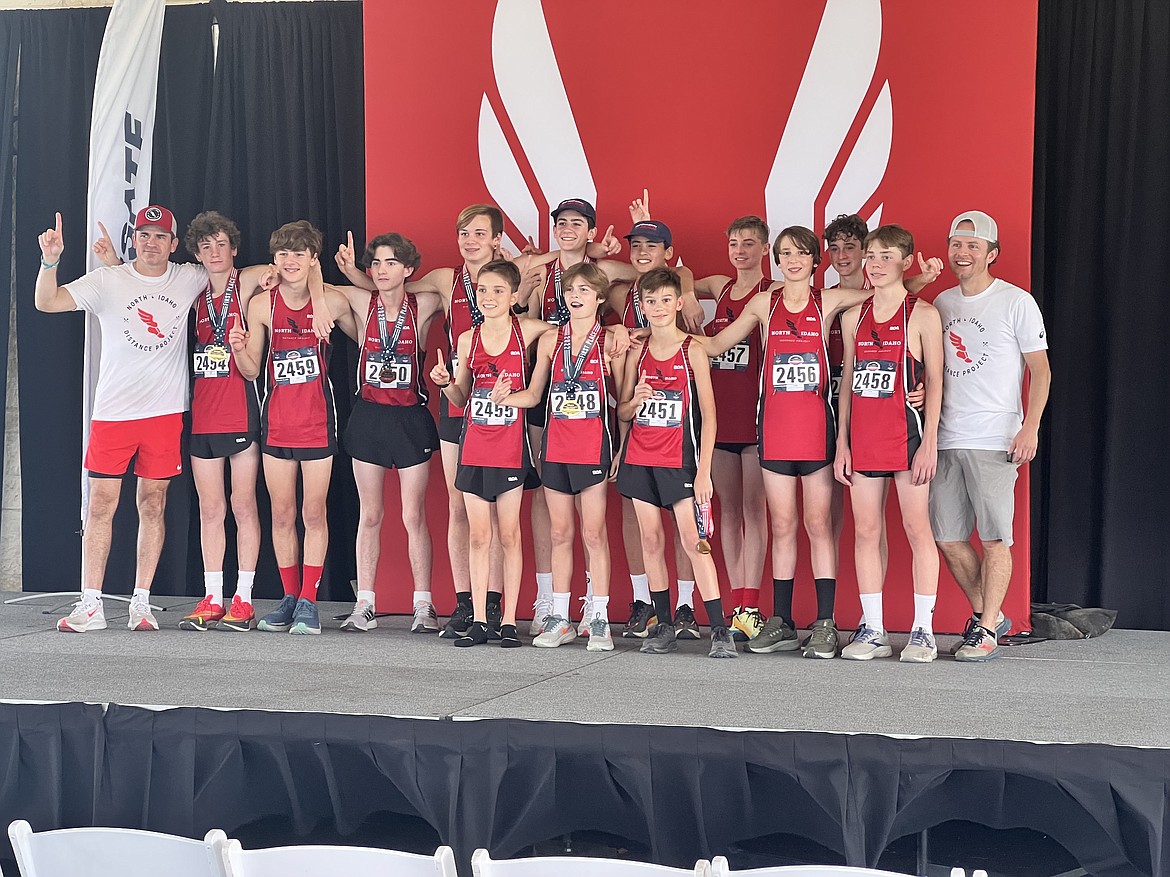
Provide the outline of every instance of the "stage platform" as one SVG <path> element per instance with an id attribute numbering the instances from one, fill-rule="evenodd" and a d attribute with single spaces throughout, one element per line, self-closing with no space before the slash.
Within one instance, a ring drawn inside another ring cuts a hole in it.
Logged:
<path id="1" fill-rule="evenodd" d="M 989 664 L 812 661 L 788 654 L 709 660 L 706 640 L 683 644 L 673 656 L 641 656 L 636 641 L 618 639 L 611 653 L 589 653 L 581 641 L 556 649 L 455 648 L 447 641 L 408 633 L 408 618 L 388 618 L 369 634 L 345 634 L 331 621 L 321 636 L 180 632 L 174 626 L 195 600 L 160 597 L 162 632 L 126 631 L 124 605 L 107 601 L 108 631 L 66 635 L 52 629 L 66 601 L 46 599 L 0 607 L 0 739 L 0 821 L 26 817 L 37 830 L 91 824 L 137 827 L 197 837 L 213 827 L 274 843 L 308 839 L 389 843 L 385 820 L 415 826 L 407 833 L 421 846 L 450 843 L 464 868 L 476 846 L 502 857 L 522 855 L 565 836 L 598 837 L 643 859 L 685 867 L 699 857 L 730 855 L 734 868 L 792 861 L 756 855 L 771 845 L 807 844 L 840 864 L 887 866 L 896 843 L 956 825 L 995 830 L 966 852 L 966 865 L 1013 877 L 1070 874 L 1077 863 L 1094 877 L 1170 874 L 1170 673 L 1162 656 L 1170 642 L 1168 633 L 1113 631 L 1098 640 L 1015 646 Z M 998 868 L 1004 836 L 1027 828 L 1063 858 Z M 322 604 L 325 619 L 349 609 L 343 604 Z"/>
<path id="2" fill-rule="evenodd" d="M 863 662 L 804 660 L 796 653 L 742 654 L 734 661 L 707 659 L 708 640 L 682 643 L 674 655 L 651 656 L 638 653 L 639 640 L 616 638 L 614 652 L 587 652 L 583 638 L 557 649 L 501 649 L 490 644 L 463 651 L 434 636 L 410 635 L 408 617 L 379 618 L 379 628 L 366 634 L 342 633 L 330 618 L 351 608 L 342 604 L 321 604 L 322 636 L 179 632 L 177 622 L 197 601 L 163 597 L 158 634 L 127 631 L 125 603 L 107 602 L 108 630 L 67 636 L 53 630 L 58 613 L 43 614 L 64 601 L 48 599 L 0 607 L 0 698 L 335 712 L 418 717 L 495 718 L 811 731 L 1125 745 L 1170 748 L 1170 633 L 1117 630 L 1095 640 L 1039 643 L 1007 648 L 1002 659 L 980 665 L 960 664 L 944 656 L 931 665 L 903 665 L 892 659 Z M 947 650 L 956 638 L 939 636 L 940 651 Z M 258 600 L 261 615 L 275 604 Z M 893 635 L 896 652 L 906 636 Z"/>

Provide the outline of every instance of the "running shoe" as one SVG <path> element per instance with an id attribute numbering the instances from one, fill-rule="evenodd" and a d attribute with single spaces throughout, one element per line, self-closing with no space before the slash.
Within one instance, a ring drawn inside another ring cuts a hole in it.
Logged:
<path id="1" fill-rule="evenodd" d="M 960 639 L 951 647 L 950 652 L 952 656 L 956 655 L 959 649 L 963 647 L 965 639 L 980 622 L 980 616 L 974 614 L 968 620 L 962 635 Z M 997 640 L 1007 635 L 1012 627 L 1012 620 L 1001 612 L 998 616 L 995 632 Z"/>
<path id="2" fill-rule="evenodd" d="M 803 656 L 807 658 L 816 658 L 831 659 L 837 657 L 839 650 L 839 632 L 833 619 L 818 619 L 813 625 L 809 636 L 804 645 Z"/>
<path id="3" fill-rule="evenodd" d="M 985 662 L 1000 657 L 1001 653 L 999 649 L 996 634 L 976 624 L 973 629 L 965 637 L 954 656 L 957 661 L 966 662 Z"/>
<path id="4" fill-rule="evenodd" d="M 630 637 L 647 638 L 649 629 L 657 623 L 657 617 L 652 604 L 636 600 L 631 603 L 629 619 L 622 633 L 622 637 Z"/>
<path id="5" fill-rule="evenodd" d="M 159 625 L 148 601 L 135 598 L 129 603 L 129 615 L 127 625 L 128 629 L 134 631 L 159 631 Z"/>
<path id="6" fill-rule="evenodd" d="M 685 604 L 676 609 L 674 624 L 676 639 L 684 639 L 699 640 L 702 636 L 696 621 L 692 607 Z"/>
<path id="7" fill-rule="evenodd" d="M 286 594 L 275 609 L 260 620 L 257 625 L 258 630 L 269 632 L 287 632 L 292 625 L 294 613 L 299 599 L 294 595 Z"/>
<path id="8" fill-rule="evenodd" d="M 911 633 L 908 643 L 900 654 L 899 661 L 907 663 L 931 663 L 937 658 L 937 649 L 934 635 L 921 628 L 915 628 Z"/>
<path id="9" fill-rule="evenodd" d="M 57 630 L 63 632 L 83 632 L 106 629 L 107 623 L 104 614 L 104 608 L 101 599 L 89 600 L 82 598 L 75 604 L 70 614 L 59 620 L 57 624 Z"/>
<path id="10" fill-rule="evenodd" d="M 497 637 L 499 640 L 501 648 L 518 648 L 523 646 L 524 644 L 519 635 L 516 625 L 512 624 L 501 624 Z"/>
<path id="11" fill-rule="evenodd" d="M 454 640 L 454 646 L 461 648 L 466 648 L 487 643 L 489 637 L 487 624 L 483 622 L 473 622 L 469 624 L 464 633 Z"/>
<path id="12" fill-rule="evenodd" d="M 489 599 L 486 608 L 487 623 L 489 639 L 497 641 L 501 639 L 502 613 L 502 605 L 498 602 L 494 602 Z"/>
<path id="13" fill-rule="evenodd" d="M 365 632 L 378 627 L 374 606 L 370 601 L 362 599 L 357 601 L 349 616 L 341 625 L 341 630 L 352 632 Z"/>
<path id="14" fill-rule="evenodd" d="M 758 654 L 766 654 L 781 651 L 792 651 L 801 647 L 796 633 L 781 615 L 774 615 L 766 621 L 758 635 L 747 643 L 746 647 L 750 652 Z"/>
<path id="15" fill-rule="evenodd" d="M 852 636 L 850 643 L 841 650 L 841 657 L 850 660 L 868 661 L 873 659 L 893 656 L 886 631 L 878 632 L 863 623 Z"/>
<path id="16" fill-rule="evenodd" d="M 533 605 L 534 614 L 529 626 L 529 635 L 536 636 L 542 632 L 546 617 L 553 615 L 553 604 L 550 599 L 538 598 Z"/>
<path id="17" fill-rule="evenodd" d="M 235 595 L 227 612 L 217 624 L 216 629 L 222 631 L 233 631 L 246 632 L 250 630 L 255 618 L 254 608 L 250 602 L 243 601 L 239 596 Z"/>
<path id="18" fill-rule="evenodd" d="M 578 636 L 587 637 L 590 635 L 590 630 L 594 614 L 591 599 L 586 596 L 579 598 L 583 604 L 582 609 L 581 620 L 577 629 Z"/>
<path id="19" fill-rule="evenodd" d="M 417 601 L 413 607 L 413 619 L 411 629 L 412 633 L 421 633 L 425 634 L 434 633 L 439 630 L 436 613 L 433 604 L 428 601 Z"/>
<path id="20" fill-rule="evenodd" d="M 614 649 L 609 622 L 599 615 L 595 615 L 589 626 L 587 651 L 609 651 Z"/>
<path id="21" fill-rule="evenodd" d="M 226 615 L 223 605 L 214 603 L 212 595 L 206 595 L 191 613 L 180 620 L 178 626 L 180 630 L 206 631 L 210 629 Z"/>
<path id="22" fill-rule="evenodd" d="M 550 614 L 545 616 L 543 624 L 539 633 L 532 641 L 533 646 L 541 648 L 555 648 L 571 641 L 577 637 L 577 633 L 573 624 L 567 619 L 557 615 Z"/>
<path id="23" fill-rule="evenodd" d="M 458 602 L 448 621 L 439 636 L 448 639 L 458 639 L 466 633 L 473 620 L 473 605 L 469 602 Z"/>
<path id="24" fill-rule="evenodd" d="M 734 658 L 738 656 L 734 640 L 729 628 L 721 626 L 712 630 L 711 638 L 712 642 L 709 654 L 710 658 Z"/>
<path id="25" fill-rule="evenodd" d="M 321 630 L 317 603 L 304 598 L 297 600 L 289 633 L 297 635 L 319 635 Z"/>
<path id="26" fill-rule="evenodd" d="M 641 653 L 656 654 L 662 654 L 675 651 L 677 647 L 677 641 L 673 624 L 659 623 L 654 625 L 645 641 L 640 648 Z"/>
<path id="27" fill-rule="evenodd" d="M 749 641 L 755 639 L 763 629 L 765 624 L 765 619 L 757 608 L 749 607 L 743 607 L 734 613 L 730 626 L 734 638 L 738 641 Z"/>

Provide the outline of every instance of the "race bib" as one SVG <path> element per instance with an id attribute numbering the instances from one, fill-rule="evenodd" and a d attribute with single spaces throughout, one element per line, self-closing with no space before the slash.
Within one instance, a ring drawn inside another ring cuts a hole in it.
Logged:
<path id="1" fill-rule="evenodd" d="M 852 393 L 856 396 L 866 398 L 889 398 L 893 396 L 897 371 L 897 364 L 891 361 L 881 360 L 860 360 L 855 363 L 852 382 Z"/>
<path id="2" fill-rule="evenodd" d="M 730 348 L 718 356 L 711 359 L 711 367 L 715 369 L 741 371 L 747 371 L 750 352 L 748 342 L 744 341 Z"/>
<path id="3" fill-rule="evenodd" d="M 517 418 L 517 411 L 516 407 L 496 405 L 490 398 L 491 392 L 490 388 L 473 388 L 469 405 L 471 421 L 475 424 L 485 426 L 507 426 L 515 422 Z"/>
<path id="4" fill-rule="evenodd" d="M 382 353 L 371 352 L 367 356 L 365 364 L 365 381 L 369 386 L 382 389 L 410 389 L 413 372 L 413 357 L 408 354 L 393 354 L 387 357 Z"/>
<path id="5" fill-rule="evenodd" d="M 808 353 L 774 354 L 772 366 L 772 387 L 776 392 L 818 392 L 820 385 L 820 365 L 817 353 L 807 352 Z"/>
<path id="6" fill-rule="evenodd" d="M 550 407 L 554 418 L 564 420 L 580 420 L 601 417 L 601 402 L 598 381 L 579 381 L 574 392 L 569 392 L 567 382 L 553 382 L 550 392 Z"/>
<path id="7" fill-rule="evenodd" d="M 843 375 L 843 366 L 833 366 L 830 370 L 830 379 L 831 399 L 834 405 L 839 398 L 841 383 Z"/>
<path id="8" fill-rule="evenodd" d="M 230 351 L 225 345 L 209 344 L 196 344 L 193 359 L 194 373 L 197 378 L 219 378 L 228 377 L 230 373 Z"/>
<path id="9" fill-rule="evenodd" d="M 654 396 L 642 402 L 637 414 L 636 423 L 641 426 L 655 428 L 677 428 L 681 425 L 683 408 L 682 391 L 678 390 L 656 390 Z"/>
<path id="10" fill-rule="evenodd" d="M 317 380 L 321 374 L 316 347 L 303 347 L 287 350 L 273 350 L 272 361 L 274 381 L 276 385 L 285 385 L 304 384 Z"/>

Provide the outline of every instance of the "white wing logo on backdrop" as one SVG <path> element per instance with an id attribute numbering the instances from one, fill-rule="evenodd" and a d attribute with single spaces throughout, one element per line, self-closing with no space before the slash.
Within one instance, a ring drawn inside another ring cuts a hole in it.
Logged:
<path id="1" fill-rule="evenodd" d="M 885 82 L 826 203 L 823 217 L 815 216 L 816 202 L 871 86 L 880 49 L 882 17 L 880 0 L 829 0 L 826 7 L 764 190 L 767 222 L 774 231 L 793 224 L 818 229 L 839 214 L 858 212 L 871 199 L 884 177 L 892 145 L 892 107 L 889 82 Z M 880 202 L 867 221 L 870 229 L 879 223 L 883 206 Z M 832 268 L 826 270 L 825 286 L 837 281 Z M 841 58 L 852 58 L 854 64 L 841 64 Z"/>
<path id="2" fill-rule="evenodd" d="M 562 200 L 574 197 L 596 202 L 596 189 L 551 43 L 540 0 L 501 0 L 496 7 L 492 32 L 493 67 L 499 96 L 539 190 L 531 191 L 486 93 L 481 98 L 478 134 L 481 169 L 488 192 L 520 234 L 546 244 L 550 209 Z M 516 250 L 516 243 L 505 238 L 504 245 Z"/>

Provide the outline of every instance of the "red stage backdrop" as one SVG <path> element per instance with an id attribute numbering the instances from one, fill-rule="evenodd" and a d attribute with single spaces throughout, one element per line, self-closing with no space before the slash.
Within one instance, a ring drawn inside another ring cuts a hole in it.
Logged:
<path id="1" fill-rule="evenodd" d="M 773 230 L 799 223 L 819 231 L 838 213 L 859 212 L 871 226 L 892 221 L 909 228 L 923 254 L 944 256 L 949 221 L 965 209 L 985 210 L 998 220 L 1003 247 L 997 274 L 1021 286 L 1029 286 L 1035 65 L 1037 14 L 1035 0 L 985 0 L 977 14 L 934 0 L 829 0 L 803 3 L 747 0 L 729 8 L 707 0 L 605 0 L 589 3 L 502 0 L 427 4 L 365 4 L 367 179 L 370 235 L 394 229 L 412 238 L 423 253 L 422 271 L 459 264 L 453 220 L 466 204 L 492 201 L 504 209 L 511 246 L 529 236 L 548 245 L 551 207 L 567 197 L 584 197 L 597 204 L 600 230 L 611 223 L 624 234 L 630 199 L 650 188 L 653 215 L 672 226 L 676 253 L 700 275 L 728 272 L 724 231 L 731 218 L 752 213 L 765 217 Z M 397 516 L 397 480 L 387 478 L 387 518 L 377 582 L 380 608 L 404 612 L 411 610 L 404 530 Z M 909 554 L 892 496 L 887 625 L 905 631 L 912 619 Z M 1018 481 L 1014 579 L 1005 612 L 1026 626 L 1029 615 L 1029 533 L 1027 470 Z M 445 550 L 446 500 L 439 455 L 435 455 L 428 507 L 435 548 L 434 592 L 440 613 L 454 605 Z M 842 538 L 838 623 L 845 629 L 860 616 L 853 570 L 851 529 Z M 615 493 L 610 507 L 614 566 L 612 617 L 620 621 L 629 594 Z M 966 621 L 966 603 L 944 569 L 935 629 L 958 632 Z M 798 571 L 796 620 L 805 625 L 814 618 L 810 571 L 805 560 Z M 530 605 L 535 588 L 531 555 L 527 556 L 521 608 Z M 762 605 L 770 608 L 770 567 L 765 565 Z M 926 296 L 954 284 L 948 270 Z M 580 562 L 573 593 L 584 592 Z"/>

